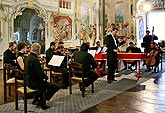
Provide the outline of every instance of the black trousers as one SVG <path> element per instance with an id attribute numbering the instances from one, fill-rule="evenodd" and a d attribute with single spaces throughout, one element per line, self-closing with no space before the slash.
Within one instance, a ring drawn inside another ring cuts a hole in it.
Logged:
<path id="1" fill-rule="evenodd" d="M 107 80 L 114 80 L 115 76 L 115 70 L 116 70 L 118 66 L 117 53 L 115 52 L 111 53 L 107 53 L 107 59 L 108 71 Z"/>
<path id="2" fill-rule="evenodd" d="M 93 82 L 99 78 L 99 76 L 96 72 L 92 70 L 87 70 L 89 71 L 85 71 L 84 77 L 88 79 L 83 80 L 85 81 L 84 82 L 85 87 L 87 87 L 93 83 Z M 79 77 L 83 76 L 78 74 L 75 76 Z"/>
<path id="3" fill-rule="evenodd" d="M 30 87 L 28 88 L 35 89 L 43 90 L 43 87 L 46 93 L 45 96 L 46 96 L 46 100 L 48 100 L 49 101 L 54 94 L 60 89 L 58 85 L 44 81 L 37 81 L 32 83 L 28 86 Z M 40 96 L 41 98 L 41 94 L 39 94 L 35 96 L 39 98 Z"/>

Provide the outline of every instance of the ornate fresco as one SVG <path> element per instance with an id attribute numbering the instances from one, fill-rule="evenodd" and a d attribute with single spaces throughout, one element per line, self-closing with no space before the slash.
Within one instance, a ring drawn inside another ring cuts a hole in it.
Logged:
<path id="1" fill-rule="evenodd" d="M 72 19 L 68 16 L 57 16 L 55 17 L 54 17 L 53 21 L 51 27 L 52 25 L 51 30 L 51 36 L 55 39 L 56 43 L 58 41 L 63 41 L 70 40 L 72 37 Z"/>

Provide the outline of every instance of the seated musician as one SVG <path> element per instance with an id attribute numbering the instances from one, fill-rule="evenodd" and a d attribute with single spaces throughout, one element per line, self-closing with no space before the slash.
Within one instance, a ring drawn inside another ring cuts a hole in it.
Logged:
<path id="1" fill-rule="evenodd" d="M 136 43 L 135 45 L 133 42 L 129 42 L 129 45 L 126 49 L 126 53 L 141 53 L 141 52 L 140 48 L 136 47 Z M 130 64 L 130 66 L 128 68 L 129 69 L 132 71 L 134 70 L 132 68 L 134 65 L 136 70 L 137 66 L 137 61 L 135 60 L 124 60 L 123 63 L 124 61 L 124 66 L 125 66 L 124 70 L 128 69 L 127 68 L 127 63 L 128 64 Z"/>
<path id="2" fill-rule="evenodd" d="M 41 66 L 40 62 L 38 58 L 40 54 L 41 46 L 37 43 L 33 43 L 32 46 L 32 50 L 30 54 L 25 60 L 25 65 L 24 69 L 26 74 L 27 84 L 28 87 L 32 89 L 45 90 L 45 97 L 48 102 L 54 94 L 59 90 L 59 86 L 56 85 L 48 82 L 44 80 L 47 80 L 48 78 L 48 77 L 44 72 Z M 34 98 L 33 102 L 31 103 L 38 106 L 39 106 L 43 108 L 43 104 L 42 95 L 44 94 L 37 94 Z M 48 108 L 48 106 L 45 107 Z"/>
<path id="3" fill-rule="evenodd" d="M 74 53 L 73 57 L 72 57 L 74 62 L 77 62 L 84 65 L 84 74 L 85 72 L 84 76 L 88 78 L 86 79 L 85 80 L 85 87 L 87 87 L 91 84 L 96 80 L 97 80 L 99 76 L 94 70 L 97 66 L 97 65 L 93 57 L 89 52 L 88 54 L 89 46 L 87 43 L 83 43 L 80 48 L 80 51 Z M 80 83 L 79 82 L 80 90 L 82 90 L 82 84 Z M 76 76 L 78 76 L 77 74 Z"/>
<path id="4" fill-rule="evenodd" d="M 51 42 L 50 45 L 50 46 L 46 51 L 46 65 L 49 69 L 51 66 L 49 65 L 48 64 L 52 57 L 53 57 L 56 46 L 55 42 Z"/>
<path id="5" fill-rule="evenodd" d="M 24 55 L 26 51 L 26 47 L 25 43 L 20 43 L 17 45 L 17 49 L 19 52 L 17 54 L 17 60 L 16 58 L 17 65 L 17 69 L 21 70 L 19 71 L 24 71 L 24 62 L 25 58 Z"/>
<path id="6" fill-rule="evenodd" d="M 158 67 L 160 58 L 160 55 L 162 51 L 161 50 L 158 46 L 159 45 L 154 42 L 152 42 L 151 41 L 150 46 L 146 51 L 147 57 L 145 63 L 147 67 L 147 71 L 146 69 L 147 72 L 151 71 L 151 67 L 155 66 L 154 67 L 154 72 L 156 72 L 156 68 Z"/>
<path id="7" fill-rule="evenodd" d="M 58 46 L 55 53 L 54 54 L 56 55 L 65 56 L 63 61 L 61 65 L 60 66 L 60 67 L 55 66 L 54 68 L 53 68 L 55 72 L 61 72 L 63 75 L 63 84 L 62 88 L 64 89 L 68 88 L 66 87 L 69 86 L 69 75 L 67 67 L 68 58 L 69 60 L 70 58 L 69 54 L 67 57 L 67 53 L 66 55 L 64 51 L 64 46 L 62 45 L 60 46 Z"/>
<path id="8" fill-rule="evenodd" d="M 11 75 L 12 77 L 15 76 L 14 70 L 15 71 L 17 63 L 16 65 L 16 44 L 14 42 L 10 42 L 9 44 L 9 48 L 5 51 L 3 55 L 4 55 L 4 64 L 10 64 L 10 67 L 12 71 Z"/>

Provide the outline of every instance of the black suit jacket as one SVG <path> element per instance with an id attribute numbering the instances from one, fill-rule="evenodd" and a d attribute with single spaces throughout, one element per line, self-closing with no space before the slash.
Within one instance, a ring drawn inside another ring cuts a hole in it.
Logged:
<path id="1" fill-rule="evenodd" d="M 106 45 L 108 49 L 107 48 L 107 52 L 113 54 L 113 53 L 116 54 L 116 52 L 114 52 L 114 49 L 119 49 L 117 48 L 125 43 L 125 41 L 120 42 L 116 39 L 114 40 L 111 34 L 110 34 L 106 36 L 106 40 L 104 41 L 106 41 Z M 115 40 L 116 42 L 117 45 L 115 45 Z"/>
<path id="2" fill-rule="evenodd" d="M 16 54 L 11 52 L 8 48 L 4 53 L 4 63 L 7 63 L 13 65 L 11 66 L 16 66 L 16 62 L 13 60 L 16 60 Z"/>
<path id="3" fill-rule="evenodd" d="M 54 51 L 50 48 L 46 50 L 46 66 L 49 67 L 51 66 L 48 66 L 49 61 L 50 61 L 54 54 Z"/>
<path id="4" fill-rule="evenodd" d="M 31 53 L 25 60 L 25 69 L 24 69 L 26 74 L 27 84 L 28 87 L 33 88 L 34 86 L 34 84 L 40 83 L 44 80 L 42 79 L 47 79 L 47 77 L 43 70 L 41 66 L 41 64 L 39 60 L 37 55 L 33 53 Z"/>

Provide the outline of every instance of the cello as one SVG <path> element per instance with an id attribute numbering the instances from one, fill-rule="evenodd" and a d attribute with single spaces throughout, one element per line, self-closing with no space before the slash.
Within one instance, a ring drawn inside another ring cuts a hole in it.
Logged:
<path id="1" fill-rule="evenodd" d="M 155 47 L 156 43 L 154 42 L 152 42 L 150 46 L 151 46 L 150 50 L 147 54 L 147 57 L 145 62 L 147 66 L 154 66 L 155 65 L 157 60 L 156 57 L 157 56 L 159 52 Z"/>

